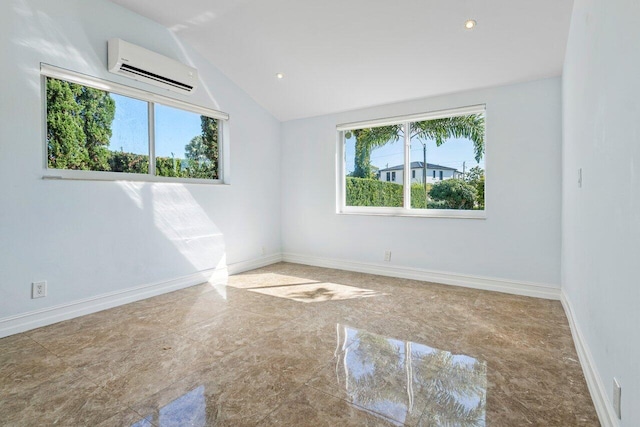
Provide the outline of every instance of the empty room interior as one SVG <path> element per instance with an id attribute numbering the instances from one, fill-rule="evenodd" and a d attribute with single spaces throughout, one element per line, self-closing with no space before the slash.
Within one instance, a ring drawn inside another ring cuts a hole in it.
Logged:
<path id="1" fill-rule="evenodd" d="M 640 2 L 628 0 L 404 0 L 400 1 L 200 0 L 3 0 L 0 4 L 0 356 L 0 425 L 13 426 L 597 426 L 640 426 L 640 56 Z"/>

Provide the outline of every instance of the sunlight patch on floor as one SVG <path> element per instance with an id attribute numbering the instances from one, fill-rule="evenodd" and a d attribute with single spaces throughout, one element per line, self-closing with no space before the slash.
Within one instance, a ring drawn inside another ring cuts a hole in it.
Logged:
<path id="1" fill-rule="evenodd" d="M 358 298 L 370 297 L 386 295 L 377 291 L 338 284 L 325 282 L 318 283 L 310 283 L 295 285 L 278 286 L 263 288 L 248 289 L 249 291 L 293 300 L 306 303 L 336 300 L 344 300 Z"/>
<path id="2" fill-rule="evenodd" d="M 239 275 L 231 276 L 229 279 L 228 286 L 243 289 L 261 288 L 270 287 L 277 287 L 287 285 L 296 285 L 314 283 L 319 283 L 319 281 L 307 278 L 275 273 L 260 273 L 252 274 L 250 272 Z"/>

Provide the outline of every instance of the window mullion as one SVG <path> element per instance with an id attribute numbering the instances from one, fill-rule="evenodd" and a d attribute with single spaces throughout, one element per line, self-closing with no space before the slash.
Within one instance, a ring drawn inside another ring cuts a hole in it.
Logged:
<path id="1" fill-rule="evenodd" d="M 342 207 L 346 206 L 346 179 L 345 175 L 346 171 L 346 139 L 344 131 L 338 131 L 338 152 L 337 173 L 338 179 L 336 192 L 338 204 L 337 207 L 338 213 Z"/>
<path id="2" fill-rule="evenodd" d="M 155 144 L 155 117 L 154 102 L 148 102 L 148 125 L 149 147 L 149 174 L 155 177 L 156 173 L 156 167 Z"/>
<path id="3" fill-rule="evenodd" d="M 410 209 L 411 205 L 411 175 L 410 177 L 411 169 L 410 146 L 411 139 L 410 130 L 410 123 L 406 123 L 403 125 L 404 133 L 404 168 L 403 191 L 404 196 L 403 199 L 403 205 L 404 209 Z"/>

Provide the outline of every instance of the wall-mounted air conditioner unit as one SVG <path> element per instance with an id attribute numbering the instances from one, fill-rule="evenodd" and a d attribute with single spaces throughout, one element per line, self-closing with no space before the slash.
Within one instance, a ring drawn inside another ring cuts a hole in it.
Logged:
<path id="1" fill-rule="evenodd" d="M 137 80 L 184 94 L 190 94 L 196 89 L 198 80 L 198 70 L 167 57 L 119 39 L 109 39 L 108 44 L 108 71 L 117 74 L 126 76 Z"/>

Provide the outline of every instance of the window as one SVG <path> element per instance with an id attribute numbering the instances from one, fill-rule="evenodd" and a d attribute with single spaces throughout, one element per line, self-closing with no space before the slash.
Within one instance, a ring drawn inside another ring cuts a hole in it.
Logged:
<path id="1" fill-rule="evenodd" d="M 445 216 L 483 218 L 485 206 L 484 186 L 485 178 L 485 106 L 472 106 L 458 109 L 340 125 L 336 127 L 340 135 L 339 151 L 341 162 L 339 181 L 338 213 L 347 213 L 432 216 Z M 421 174 L 419 180 L 403 180 L 402 176 L 408 176 L 410 170 L 412 179 Z M 431 170 L 432 181 L 426 180 L 427 168 Z"/>
<path id="2" fill-rule="evenodd" d="M 390 181 L 390 172 L 386 172 L 386 181 Z"/>
<path id="3" fill-rule="evenodd" d="M 227 115 L 214 110 L 209 110 L 169 98 L 66 71 L 42 64 L 46 102 L 46 123 L 47 167 L 49 171 L 55 170 L 57 177 L 77 179 L 113 179 L 178 180 L 186 178 L 206 182 L 221 182 L 221 130 Z"/>

